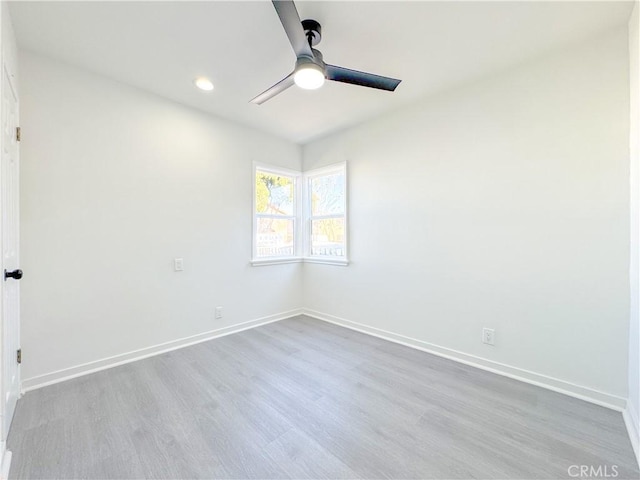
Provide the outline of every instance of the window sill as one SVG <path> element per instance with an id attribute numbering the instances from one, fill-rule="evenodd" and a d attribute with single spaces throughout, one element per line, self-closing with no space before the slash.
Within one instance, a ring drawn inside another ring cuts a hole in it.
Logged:
<path id="1" fill-rule="evenodd" d="M 321 264 L 339 266 L 349 266 L 349 261 L 345 259 L 318 258 L 316 257 L 287 257 L 285 258 L 279 258 L 257 259 L 251 260 L 250 264 L 253 266 L 263 266 L 298 263 L 306 263 Z"/>
<path id="2" fill-rule="evenodd" d="M 320 257 L 305 257 L 303 260 L 304 263 L 322 264 L 340 266 L 348 266 L 350 262 L 346 259 L 318 258 Z"/>
<path id="3" fill-rule="evenodd" d="M 250 262 L 252 266 L 263 266 L 284 264 L 301 263 L 303 258 L 295 257 L 283 257 L 281 258 L 273 258 L 259 259 L 255 259 Z"/>

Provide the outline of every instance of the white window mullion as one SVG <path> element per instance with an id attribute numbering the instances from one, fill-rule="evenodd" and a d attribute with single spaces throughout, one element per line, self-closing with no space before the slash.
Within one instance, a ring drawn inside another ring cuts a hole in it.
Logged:
<path id="1" fill-rule="evenodd" d="M 343 218 L 344 216 L 344 214 L 337 215 L 333 214 L 331 215 L 324 215 L 310 216 L 308 217 L 312 220 L 320 220 L 338 218 Z"/>

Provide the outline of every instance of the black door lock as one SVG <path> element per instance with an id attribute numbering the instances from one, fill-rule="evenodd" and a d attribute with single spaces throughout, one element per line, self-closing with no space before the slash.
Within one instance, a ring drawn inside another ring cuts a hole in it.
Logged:
<path id="1" fill-rule="evenodd" d="M 18 269 L 15 270 L 10 272 L 5 269 L 4 272 L 4 279 L 11 278 L 18 280 L 22 279 L 23 274 L 22 270 Z"/>

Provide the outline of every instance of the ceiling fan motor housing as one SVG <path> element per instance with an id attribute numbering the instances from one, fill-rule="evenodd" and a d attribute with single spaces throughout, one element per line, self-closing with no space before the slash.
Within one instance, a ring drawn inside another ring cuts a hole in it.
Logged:
<path id="1" fill-rule="evenodd" d="M 306 36 L 311 46 L 317 45 L 321 40 L 321 25 L 317 21 L 310 19 L 306 19 L 301 22 Z"/>
<path id="2" fill-rule="evenodd" d="M 302 68 L 306 65 L 314 65 L 322 70 L 326 75 L 326 66 L 323 60 L 322 54 L 317 50 L 313 49 L 314 56 L 313 58 L 305 56 L 299 56 L 296 61 L 296 65 L 294 71 L 297 71 Z"/>

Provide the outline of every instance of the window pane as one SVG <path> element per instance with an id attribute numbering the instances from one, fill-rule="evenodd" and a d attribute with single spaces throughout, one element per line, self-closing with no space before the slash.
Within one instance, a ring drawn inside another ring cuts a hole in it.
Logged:
<path id="1" fill-rule="evenodd" d="M 330 218 L 332 219 L 312 220 L 312 227 L 311 250 L 311 255 L 317 255 L 341 257 L 346 256 L 345 247 L 345 218 Z"/>
<path id="2" fill-rule="evenodd" d="M 290 219 L 262 218 L 258 218 L 257 222 L 256 253 L 257 257 L 293 256 L 294 252 L 294 221 Z"/>
<path id="3" fill-rule="evenodd" d="M 336 173 L 334 174 L 317 177 L 311 179 L 311 204 L 312 216 L 317 216 L 343 214 L 345 209 L 345 173 Z"/>
<path id="4" fill-rule="evenodd" d="M 258 170 L 256 172 L 256 209 L 258 213 L 264 213 L 289 216 L 293 215 L 294 185 L 293 177 L 284 176 Z"/>

